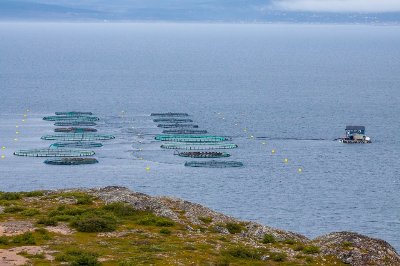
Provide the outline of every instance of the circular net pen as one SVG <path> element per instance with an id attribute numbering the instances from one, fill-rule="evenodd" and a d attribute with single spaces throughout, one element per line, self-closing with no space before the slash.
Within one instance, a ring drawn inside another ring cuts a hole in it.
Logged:
<path id="1" fill-rule="evenodd" d="M 86 141 L 105 140 L 110 140 L 116 138 L 112 135 L 107 135 L 95 134 L 87 133 L 89 134 L 71 133 L 64 133 L 66 134 L 48 135 L 42 136 L 41 139 L 46 140 L 51 140 L 70 141 Z"/>
<path id="2" fill-rule="evenodd" d="M 94 122 L 84 121 L 78 120 L 80 121 L 59 121 L 54 123 L 55 126 L 94 126 L 98 125 Z"/>
<path id="3" fill-rule="evenodd" d="M 197 128 L 200 126 L 193 124 L 184 124 L 174 123 L 170 123 L 168 124 L 158 124 L 157 127 L 162 128 Z"/>
<path id="4" fill-rule="evenodd" d="M 92 156 L 96 153 L 94 151 L 84 150 L 79 150 L 57 149 L 32 149 L 30 150 L 21 150 L 14 152 L 14 155 L 18 156 L 33 157 L 81 157 Z"/>
<path id="5" fill-rule="evenodd" d="M 72 111 L 68 112 L 55 112 L 55 115 L 73 116 L 77 116 L 92 115 L 94 114 L 91 112 L 85 112 L 75 111 Z"/>
<path id="6" fill-rule="evenodd" d="M 155 140 L 166 141 L 182 142 L 191 143 L 200 143 L 219 142 L 228 141 L 232 139 L 230 137 L 220 136 L 216 136 L 196 135 L 159 135 L 155 137 Z"/>
<path id="7" fill-rule="evenodd" d="M 163 149 L 169 149 L 190 150 L 206 150 L 227 149 L 233 149 L 238 147 L 238 145 L 230 143 L 223 143 L 225 144 L 217 143 L 171 143 L 167 143 L 160 146 Z"/>
<path id="8" fill-rule="evenodd" d="M 186 162 L 185 165 L 187 167 L 199 167 L 214 168 L 218 168 L 243 167 L 243 163 L 242 162 L 230 161 L 217 161 L 211 160 L 213 161 L 205 161 L 207 162 L 201 161 L 194 161 Z"/>
<path id="9" fill-rule="evenodd" d="M 94 158 L 84 158 L 76 157 L 78 158 L 73 157 L 75 158 L 68 158 L 52 159 L 48 159 L 44 161 L 45 164 L 56 165 L 77 165 L 94 164 L 98 163 L 98 160 Z"/>
<path id="10" fill-rule="evenodd" d="M 224 152 L 200 152 L 196 151 L 198 152 L 180 152 L 176 154 L 181 157 L 200 158 L 224 158 L 232 156 L 228 153 Z"/>
<path id="11" fill-rule="evenodd" d="M 152 120 L 155 122 L 159 122 L 174 123 L 189 123 L 194 121 L 190 119 L 184 119 L 168 118 L 160 118 Z"/>
<path id="12" fill-rule="evenodd" d="M 168 134 L 206 134 L 209 132 L 206 130 L 202 130 L 180 129 L 166 129 L 168 130 L 163 130 L 162 134 L 163 133 Z"/>
<path id="13" fill-rule="evenodd" d="M 69 133 L 74 133 L 91 132 L 97 132 L 97 129 L 93 128 L 83 128 L 73 127 L 70 127 L 66 128 L 56 128 L 55 127 L 54 132 Z"/>
<path id="14" fill-rule="evenodd" d="M 103 146 L 103 144 L 102 143 L 94 142 L 58 142 L 51 145 L 50 144 L 50 148 L 81 148 L 85 149 L 90 148 L 98 148 Z"/>
<path id="15" fill-rule="evenodd" d="M 186 113 L 178 113 L 168 112 L 166 113 L 151 113 L 150 117 L 151 116 L 166 117 L 185 117 L 190 116 Z"/>
<path id="16" fill-rule="evenodd" d="M 49 116 L 43 117 L 43 120 L 48 121 L 98 121 L 99 119 L 98 117 L 88 116 L 82 116 L 76 115 L 78 116 L 66 115 L 57 115 L 55 116 Z"/>

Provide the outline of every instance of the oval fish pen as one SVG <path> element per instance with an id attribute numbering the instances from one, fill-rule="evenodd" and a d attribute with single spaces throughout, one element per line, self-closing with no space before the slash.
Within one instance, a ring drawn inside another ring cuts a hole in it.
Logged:
<path id="1" fill-rule="evenodd" d="M 233 149 L 238 147 L 238 145 L 230 143 L 223 144 L 219 143 L 171 143 L 167 143 L 160 146 L 160 147 L 164 149 L 170 149 L 191 150 L 205 150 L 224 149 Z"/>
<path id="2" fill-rule="evenodd" d="M 215 168 L 219 168 L 238 167 L 243 167 L 243 163 L 242 162 L 230 161 L 217 161 L 211 160 L 213 161 L 205 161 L 207 162 L 201 161 L 195 161 L 187 162 L 186 161 L 185 166 L 190 167 L 200 167 Z"/>
<path id="3" fill-rule="evenodd" d="M 168 134 L 206 134 L 208 133 L 207 130 L 198 130 L 182 129 L 173 129 L 169 130 L 163 130 L 162 134 L 163 133 Z"/>
<path id="4" fill-rule="evenodd" d="M 168 117 L 185 117 L 190 116 L 186 113 L 178 113 L 168 112 L 166 113 L 151 113 L 150 117 L 151 116 Z"/>
<path id="5" fill-rule="evenodd" d="M 41 139 L 46 140 L 52 140 L 71 141 L 84 141 L 105 140 L 110 140 L 115 138 L 114 136 L 110 135 L 104 135 L 88 133 L 64 133 L 66 134 L 50 135 L 46 135 L 41 137 Z"/>
<path id="6" fill-rule="evenodd" d="M 158 124 L 157 127 L 162 128 L 197 128 L 200 126 L 193 124 L 184 124 L 175 123 L 171 124 Z"/>
<path id="7" fill-rule="evenodd" d="M 55 122 L 54 125 L 57 126 L 94 126 L 98 125 L 94 122 L 84 121 L 78 120 L 76 121 L 63 121 Z"/>
<path id="8" fill-rule="evenodd" d="M 52 148 L 85 148 L 83 149 L 90 148 L 95 148 L 102 147 L 103 145 L 102 143 L 94 142 L 58 142 L 51 145 L 49 146 Z"/>
<path id="9" fill-rule="evenodd" d="M 98 160 L 94 158 L 81 158 L 77 157 L 79 158 L 70 158 L 52 159 L 48 159 L 44 161 L 44 163 L 54 165 L 76 165 L 93 164 L 98 163 Z"/>
<path id="10" fill-rule="evenodd" d="M 202 143 L 213 142 L 219 142 L 231 140 L 231 138 L 230 137 L 218 136 L 196 135 L 159 135 L 155 137 L 155 140 L 166 141 L 182 142 L 193 143 L 199 143 L 204 142 Z"/>
<path id="11" fill-rule="evenodd" d="M 181 157 L 200 158 L 221 158 L 230 157 L 230 154 L 225 152 L 181 152 L 177 154 L 177 155 Z"/>
<path id="12" fill-rule="evenodd" d="M 87 150 L 76 150 L 56 149 L 33 149 L 29 150 L 21 150 L 14 152 L 14 155 L 18 156 L 35 157 L 77 157 L 92 156 L 96 153 L 95 152 Z"/>
<path id="13" fill-rule="evenodd" d="M 77 115 L 79 116 L 65 115 L 57 115 L 55 116 L 51 116 L 43 117 L 43 120 L 48 121 L 98 121 L 99 119 L 98 117 L 88 116 L 83 116 Z"/>
<path id="14" fill-rule="evenodd" d="M 176 123 L 186 123 L 193 122 L 193 120 L 189 119 L 184 119 L 168 118 L 160 118 L 152 120 L 155 122 L 159 122 Z"/>
<path id="15" fill-rule="evenodd" d="M 97 129 L 93 128 L 81 128 L 73 127 L 69 127 L 67 128 L 56 128 L 55 127 L 54 132 L 71 133 L 93 132 L 97 132 Z"/>
<path id="16" fill-rule="evenodd" d="M 83 112 L 75 111 L 71 111 L 69 112 L 55 112 L 56 115 L 74 116 L 80 116 L 89 115 L 93 115 L 93 113 L 91 112 Z"/>

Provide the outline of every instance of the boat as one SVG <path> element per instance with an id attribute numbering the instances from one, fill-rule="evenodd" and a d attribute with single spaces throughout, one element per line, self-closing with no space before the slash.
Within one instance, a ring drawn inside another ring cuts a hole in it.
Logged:
<path id="1" fill-rule="evenodd" d="M 80 142 L 58 142 L 50 145 L 50 148 L 81 148 L 85 149 L 90 148 L 95 148 L 102 147 L 103 145 L 102 143 L 94 142 L 88 142 L 84 141 L 82 142 L 78 141 Z"/>
<path id="2" fill-rule="evenodd" d="M 92 156 L 96 153 L 94 151 L 86 150 L 78 150 L 72 149 L 74 150 L 62 149 L 55 149 L 49 148 L 47 149 L 39 149 L 21 150 L 14 152 L 14 155 L 18 156 L 33 157 L 77 157 Z"/>
<path id="3" fill-rule="evenodd" d="M 54 132 L 73 133 L 91 132 L 97 132 L 97 129 L 93 128 L 83 128 L 73 127 L 69 127 L 67 128 L 56 128 L 55 127 Z"/>
<path id="4" fill-rule="evenodd" d="M 366 136 L 365 133 L 365 127 L 363 126 L 346 126 L 345 133 L 345 137 L 337 139 L 342 143 L 351 144 L 363 144 L 370 143 L 372 142 L 370 138 L 371 137 Z"/>
<path id="5" fill-rule="evenodd" d="M 162 128 L 197 128 L 200 126 L 193 124 L 187 124 L 173 123 L 169 123 L 167 124 L 158 124 L 157 127 Z"/>
<path id="6" fill-rule="evenodd" d="M 238 167 L 243 167 L 243 163 L 242 162 L 230 161 L 218 161 L 213 160 L 209 161 L 194 161 L 186 162 L 185 165 L 187 167 L 198 167 L 215 168 L 219 168 Z"/>
<path id="7" fill-rule="evenodd" d="M 170 143 L 166 143 L 159 146 L 163 149 L 170 149 L 191 150 L 207 150 L 226 149 L 233 149 L 238 147 L 238 145 L 231 143 L 187 143 L 177 142 L 174 142 Z"/>
<path id="8" fill-rule="evenodd" d="M 228 153 L 224 152 L 202 152 L 196 151 L 198 152 L 180 152 L 175 154 L 181 157 L 200 158 L 221 158 L 228 157 L 232 156 Z"/>
<path id="9" fill-rule="evenodd" d="M 70 141 L 84 141 L 105 140 L 110 140 L 116 138 L 112 135 L 97 134 L 89 133 L 65 133 L 63 134 L 49 135 L 45 135 L 41 137 L 41 139 L 46 140 L 51 140 Z"/>
<path id="10" fill-rule="evenodd" d="M 55 116 L 49 116 L 43 117 L 43 120 L 48 121 L 86 121 L 84 122 L 91 121 L 98 121 L 99 119 L 98 117 L 88 116 L 74 115 L 76 116 L 68 115 L 57 115 Z"/>
<path id="11" fill-rule="evenodd" d="M 44 163 L 54 165 L 74 165 L 93 164 L 98 163 L 98 160 L 94 158 L 84 158 L 74 157 L 72 158 L 68 158 L 52 159 L 48 159 L 44 161 Z"/>
<path id="12" fill-rule="evenodd" d="M 159 119 L 154 119 L 153 122 L 160 122 L 177 123 L 189 123 L 194 121 L 190 119 L 186 119 L 170 118 L 157 118 Z"/>
<path id="13" fill-rule="evenodd" d="M 204 142 L 202 143 L 213 142 L 219 142 L 232 140 L 232 138 L 223 136 L 218 136 L 198 135 L 157 135 L 154 140 L 167 141 L 181 142 L 192 143 L 199 143 Z"/>
<path id="14" fill-rule="evenodd" d="M 168 112 L 166 113 L 151 113 L 150 117 L 151 116 L 168 117 L 185 117 L 190 116 L 186 113 L 178 113 Z"/>
<path id="15" fill-rule="evenodd" d="M 71 111 L 69 112 L 55 112 L 55 115 L 60 115 L 75 116 L 92 115 L 94 114 L 91 112 L 83 112 L 75 111 Z"/>
<path id="16" fill-rule="evenodd" d="M 207 130 L 200 130 L 182 129 L 171 129 L 169 130 L 163 130 L 162 133 L 167 134 L 206 134 L 208 133 Z"/>
<path id="17" fill-rule="evenodd" d="M 59 121 L 54 123 L 55 126 L 94 126 L 98 125 L 94 122 L 84 121 L 76 120 L 78 121 Z"/>

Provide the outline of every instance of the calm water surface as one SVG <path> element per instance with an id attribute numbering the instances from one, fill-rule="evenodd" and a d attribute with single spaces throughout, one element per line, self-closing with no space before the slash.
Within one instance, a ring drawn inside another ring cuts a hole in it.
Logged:
<path id="1" fill-rule="evenodd" d="M 0 145 L 6 148 L 0 152 L 6 157 L 0 160 L 1 190 L 10 191 L 73 187 L 99 187 L 109 185 L 120 185 L 154 195 L 171 195 L 197 202 L 234 216 L 301 233 L 313 237 L 332 231 L 350 230 L 385 239 L 400 250 L 400 142 L 399 138 L 400 90 L 400 27 L 346 26 L 152 24 L 19 24 L 2 23 L 0 29 Z M 44 116 L 60 110 L 91 110 L 103 119 L 97 129 L 102 133 L 115 133 L 116 138 L 97 151 L 98 165 L 67 167 L 48 166 L 39 158 L 17 158 L 11 154 L 17 149 L 46 147 L 52 143 L 40 140 L 41 135 L 52 133 L 53 125 L 40 119 Z M 232 159 L 244 162 L 245 167 L 240 169 L 196 169 L 183 167 L 185 159 L 174 156 L 172 151 L 162 151 L 152 137 L 160 131 L 149 117 L 150 112 L 187 111 L 200 127 L 212 133 L 232 136 L 240 148 L 232 151 Z M 342 135 L 346 124 L 364 125 L 375 143 L 368 145 L 344 145 L 331 140 Z"/>

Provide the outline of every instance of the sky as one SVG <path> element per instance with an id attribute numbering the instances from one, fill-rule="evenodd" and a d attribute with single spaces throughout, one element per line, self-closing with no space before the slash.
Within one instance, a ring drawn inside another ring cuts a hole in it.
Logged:
<path id="1" fill-rule="evenodd" d="M 400 0 L 0 0 L 0 21 L 15 20 L 65 21 L 171 21 L 244 22 L 286 22 L 295 23 L 299 22 L 324 23 L 400 23 Z"/>

